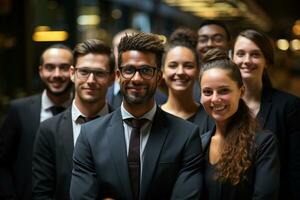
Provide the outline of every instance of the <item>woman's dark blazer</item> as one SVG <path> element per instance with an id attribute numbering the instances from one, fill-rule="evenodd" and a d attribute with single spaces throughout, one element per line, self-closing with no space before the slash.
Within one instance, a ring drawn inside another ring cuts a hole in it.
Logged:
<path id="1" fill-rule="evenodd" d="M 238 185 L 234 186 L 229 183 L 221 183 L 216 181 L 212 179 L 212 174 L 207 171 L 208 167 L 208 161 L 209 147 L 213 134 L 215 131 L 214 129 L 206 133 L 201 136 L 203 150 L 205 157 L 206 165 L 205 163 L 204 175 L 205 179 L 204 186 L 204 200 L 219 200 L 223 199 L 230 200 L 276 200 L 278 196 L 279 190 L 279 170 L 280 166 L 279 162 L 277 140 L 273 133 L 266 131 L 262 131 L 256 134 L 255 141 L 255 149 L 252 153 L 252 164 L 245 175 L 246 179 L 239 183 Z M 213 184 L 216 187 L 212 187 Z"/>
<path id="2" fill-rule="evenodd" d="M 300 198 L 300 99 L 295 96 L 289 94 L 270 87 L 263 89 L 260 110 L 257 117 L 263 129 L 271 130 L 277 136 L 279 144 L 279 152 L 281 167 L 281 178 L 280 199 L 299 200 Z"/>
<path id="3" fill-rule="evenodd" d="M 199 130 L 200 134 L 201 135 L 207 132 L 213 128 L 215 124 L 213 120 L 206 112 L 203 106 L 200 103 L 200 105 L 197 112 L 191 117 L 187 119 L 189 121 L 199 126 Z"/>

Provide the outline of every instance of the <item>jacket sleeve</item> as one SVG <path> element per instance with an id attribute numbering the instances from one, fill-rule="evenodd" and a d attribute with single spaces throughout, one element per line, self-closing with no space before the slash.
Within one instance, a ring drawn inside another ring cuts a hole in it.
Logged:
<path id="1" fill-rule="evenodd" d="M 55 188 L 55 161 L 54 140 L 53 133 L 46 127 L 50 127 L 44 121 L 40 126 L 39 130 L 38 130 L 34 146 L 33 154 L 32 169 L 32 188 L 32 199 L 36 200 L 41 199 L 45 200 L 54 198 Z"/>
<path id="2" fill-rule="evenodd" d="M 279 187 L 280 183 L 280 168 L 277 141 L 274 134 L 270 132 L 265 132 L 261 133 L 258 133 L 256 144 L 257 151 L 256 152 L 254 164 L 255 170 L 255 178 L 254 189 L 253 200 L 274 200 L 278 199 Z"/>
<path id="3" fill-rule="evenodd" d="M 21 125 L 18 113 L 16 106 L 15 107 L 12 103 L 6 116 L 3 122 L 0 129 L 0 178 L 1 176 L 0 183 L 0 199 L 14 199 L 16 194 L 15 193 L 15 186 L 13 182 L 12 171 L 13 163 L 16 158 L 16 154 L 19 141 L 20 137 L 20 131 Z"/>
<path id="4" fill-rule="evenodd" d="M 173 190 L 171 199 L 200 199 L 202 191 L 203 185 L 203 170 L 204 158 L 202 152 L 201 139 L 199 135 L 199 131 L 198 127 L 193 130 L 193 133 L 186 143 L 186 145 L 184 149 L 180 172 L 175 183 Z"/>

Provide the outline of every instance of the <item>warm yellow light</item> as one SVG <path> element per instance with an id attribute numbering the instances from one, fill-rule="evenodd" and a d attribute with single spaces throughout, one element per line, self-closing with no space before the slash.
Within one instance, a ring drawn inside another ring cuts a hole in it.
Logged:
<path id="1" fill-rule="evenodd" d="M 164 44 L 167 42 L 167 37 L 164 35 L 158 35 L 159 39 L 161 39 Z"/>
<path id="2" fill-rule="evenodd" d="M 60 41 L 64 41 L 68 39 L 68 33 L 65 31 L 38 31 L 34 33 L 32 37 L 33 41 L 40 42 L 47 42 Z"/>
<path id="3" fill-rule="evenodd" d="M 288 50 L 289 46 L 289 42 L 285 39 L 280 39 L 278 40 L 277 41 L 277 45 L 278 49 L 285 51 Z"/>
<path id="4" fill-rule="evenodd" d="M 80 25 L 98 25 L 100 22 L 100 16 L 96 15 L 80 15 L 79 17 L 78 15 L 77 22 Z"/>
<path id="5" fill-rule="evenodd" d="M 295 24 L 292 29 L 294 34 L 296 35 L 300 35 L 300 24 Z"/>
<path id="6" fill-rule="evenodd" d="M 295 39 L 291 41 L 290 44 L 292 49 L 296 51 L 300 50 L 300 40 L 299 39 Z"/>
<path id="7" fill-rule="evenodd" d="M 34 32 L 41 31 L 49 31 L 52 29 L 48 26 L 37 26 L 34 30 L 36 31 Z"/>

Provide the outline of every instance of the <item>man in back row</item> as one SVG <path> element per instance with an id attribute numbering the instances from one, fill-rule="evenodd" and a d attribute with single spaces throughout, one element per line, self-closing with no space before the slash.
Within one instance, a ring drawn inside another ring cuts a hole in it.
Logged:
<path id="1" fill-rule="evenodd" d="M 6 117 L 0 130 L 0 199 L 8 199 L 31 200 L 31 193 L 32 189 L 31 184 L 32 153 L 35 136 L 40 123 L 45 120 L 62 111 L 70 105 L 72 97 L 71 92 L 72 84 L 70 80 L 69 69 L 73 62 L 73 56 L 70 48 L 61 44 L 56 44 L 47 48 L 42 54 L 40 59 L 39 72 L 40 77 L 44 84 L 45 88 L 42 94 L 32 96 L 12 101 Z"/>
<path id="2" fill-rule="evenodd" d="M 202 187 L 202 150 L 198 127 L 163 111 L 158 107 L 154 99 L 154 93 L 162 77 L 161 66 L 161 60 L 164 47 L 161 40 L 155 35 L 143 33 L 139 33 L 123 37 L 118 47 L 119 54 L 117 76 L 119 78 L 121 91 L 123 95 L 123 101 L 120 108 L 113 112 L 88 124 L 83 125 L 74 150 L 72 179 L 70 192 L 72 199 L 102 199 L 106 198 L 130 200 L 145 199 L 199 199 Z"/>
<path id="3" fill-rule="evenodd" d="M 44 199 L 69 200 L 70 181 L 72 170 L 72 161 L 73 149 L 80 131 L 81 124 L 96 117 L 105 115 L 111 111 L 110 107 L 106 102 L 105 96 L 108 88 L 114 81 L 114 64 L 111 54 L 110 47 L 106 45 L 100 40 L 92 39 L 78 44 L 74 50 L 74 64 L 70 69 L 70 76 L 75 86 L 75 98 L 71 107 L 64 112 L 56 116 L 41 123 L 40 127 L 38 131 L 35 143 L 33 155 L 33 200 Z"/>

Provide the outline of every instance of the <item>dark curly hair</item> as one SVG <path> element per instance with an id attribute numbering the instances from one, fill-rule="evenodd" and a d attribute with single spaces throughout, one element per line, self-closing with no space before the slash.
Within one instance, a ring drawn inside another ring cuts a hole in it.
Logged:
<path id="1" fill-rule="evenodd" d="M 161 67 L 161 63 L 162 57 L 164 50 L 164 46 L 163 42 L 158 36 L 154 34 L 148 33 L 139 32 L 131 35 L 125 35 L 121 40 L 118 47 L 118 66 L 119 68 L 122 62 L 122 53 L 132 50 L 137 50 L 143 52 L 148 52 L 153 53 L 155 54 L 157 67 L 159 70 Z"/>
<path id="2" fill-rule="evenodd" d="M 237 184 L 246 177 L 244 176 L 247 170 L 252 164 L 252 155 L 256 146 L 254 142 L 256 133 L 260 129 L 259 124 L 252 114 L 249 108 L 246 104 L 243 99 L 240 99 L 238 109 L 236 113 L 232 116 L 230 118 L 225 131 L 225 140 L 222 147 L 222 152 L 221 157 L 216 166 L 216 179 L 220 181 L 227 181 L 235 185 Z M 208 70 L 213 68 L 217 68 L 222 69 L 227 71 L 230 78 L 237 83 L 238 87 L 242 87 L 243 83 L 240 71 L 236 65 L 228 57 L 225 51 L 217 48 L 209 50 L 204 56 L 203 59 L 203 65 L 201 69 L 200 76 L 200 81 L 204 72 Z"/>

